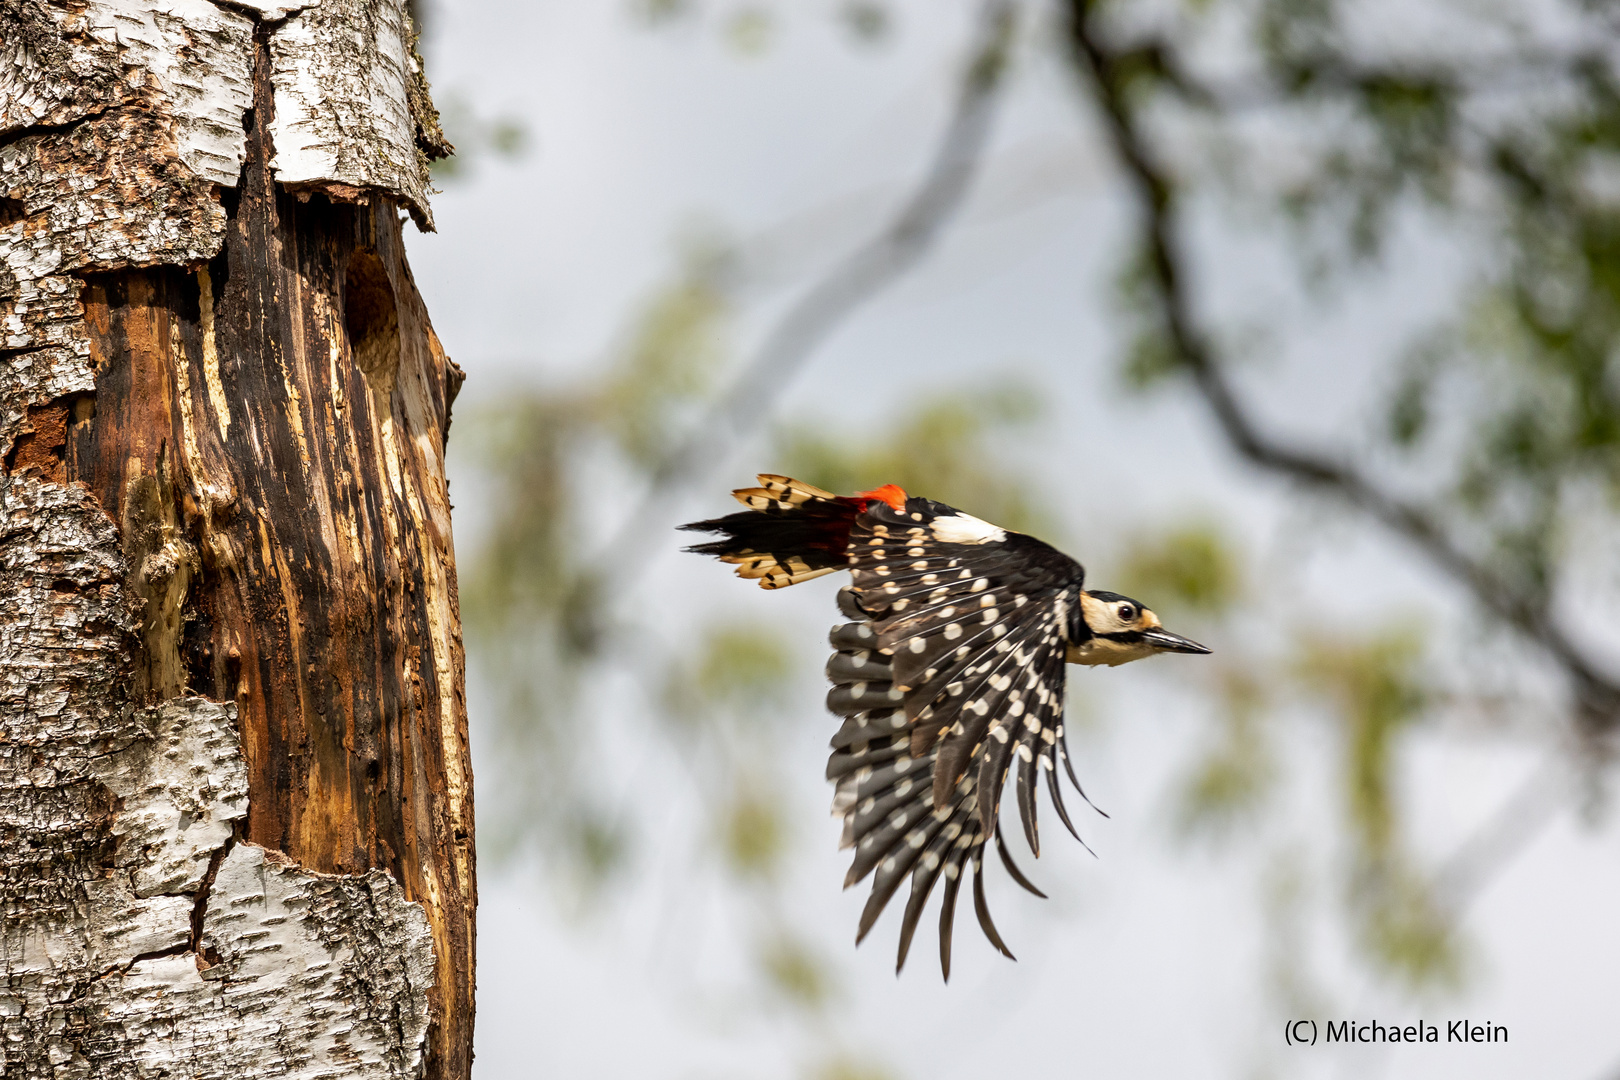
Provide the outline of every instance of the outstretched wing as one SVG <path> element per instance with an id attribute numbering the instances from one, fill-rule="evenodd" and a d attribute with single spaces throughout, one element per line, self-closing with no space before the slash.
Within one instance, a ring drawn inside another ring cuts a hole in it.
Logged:
<path id="1" fill-rule="evenodd" d="M 845 886 L 876 872 L 857 940 L 864 937 L 908 873 L 913 881 L 901 932 L 899 963 L 903 965 L 917 921 L 936 881 L 945 879 L 940 931 L 942 967 L 948 978 L 952 919 L 961 875 L 970 860 L 975 870 L 975 905 L 981 926 L 995 947 L 1011 956 L 988 915 L 981 876 L 984 844 L 993 836 L 1007 869 L 1020 884 L 1041 896 L 1013 864 L 1001 839 L 998 804 L 1007 775 L 1016 763 L 1018 802 L 1026 838 L 1038 854 L 1034 795 L 1042 767 L 1059 817 L 1073 830 L 1052 775 L 1064 751 L 1062 716 L 1068 616 L 1077 602 L 1084 570 L 1077 563 L 1039 541 L 986 524 L 929 500 L 910 499 L 901 511 L 874 505 L 857 518 L 849 538 L 854 585 L 840 593 L 841 608 L 858 621 L 834 629 L 828 707 L 846 718 L 834 741 L 827 775 L 839 784 L 833 810 L 845 820 L 844 843 L 857 849 Z"/>

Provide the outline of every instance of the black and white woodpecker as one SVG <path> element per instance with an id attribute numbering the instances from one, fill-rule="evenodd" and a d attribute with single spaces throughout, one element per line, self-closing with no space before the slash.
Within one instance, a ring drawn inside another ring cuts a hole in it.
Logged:
<path id="1" fill-rule="evenodd" d="M 1012 770 L 1025 839 L 1039 856 L 1035 797 L 1041 771 L 1059 820 L 1079 839 L 1063 802 L 1056 772 L 1059 763 L 1080 791 L 1066 748 L 1063 717 L 1066 663 L 1115 666 L 1161 653 L 1209 653 L 1203 645 L 1164 630 L 1155 614 L 1133 598 L 1084 588 L 1084 567 L 1047 544 L 889 485 L 844 498 L 784 476 L 761 474 L 758 487 L 732 493 L 749 510 L 681 527 L 721 537 L 686 549 L 737 565 L 737 574 L 771 590 L 847 569 L 853 581 L 838 593 L 839 609 L 851 620 L 832 629 L 828 708 L 844 720 L 833 739 L 826 777 L 837 785 L 832 812 L 843 820 L 842 846 L 856 849 L 846 888 L 873 874 L 872 891 L 859 922 L 859 944 L 908 874 L 912 887 L 901 927 L 897 970 L 903 966 L 921 912 L 935 883 L 944 878 L 939 940 L 942 971 L 949 978 L 955 903 L 965 867 L 972 864 L 975 914 L 990 943 L 1011 959 L 986 906 L 983 876 L 984 845 L 993 838 L 1007 871 L 1021 886 L 1043 897 L 1014 864 L 1003 841 L 998 817 L 1001 793 Z"/>

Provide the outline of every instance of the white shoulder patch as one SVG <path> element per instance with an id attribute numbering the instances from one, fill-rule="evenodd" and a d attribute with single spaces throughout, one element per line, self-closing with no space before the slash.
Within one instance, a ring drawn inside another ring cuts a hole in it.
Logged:
<path id="1" fill-rule="evenodd" d="M 931 524 L 934 538 L 942 542 L 975 545 L 1003 541 L 1007 533 L 1003 529 L 970 515 L 958 513 L 954 515 L 935 518 Z"/>

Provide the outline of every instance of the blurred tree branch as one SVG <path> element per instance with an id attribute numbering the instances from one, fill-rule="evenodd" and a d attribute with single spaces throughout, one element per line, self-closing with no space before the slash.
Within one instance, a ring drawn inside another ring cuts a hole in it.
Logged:
<path id="1" fill-rule="evenodd" d="M 1546 592 L 1511 583 L 1464 549 L 1435 515 L 1393 494 L 1342 458 L 1292 445 L 1266 431 L 1234 389 L 1215 348 L 1198 325 L 1186 284 L 1186 257 L 1176 233 L 1177 189 L 1168 170 L 1159 165 L 1139 116 L 1132 85 L 1146 70 L 1167 68 L 1161 54 L 1158 63 L 1144 66 L 1142 49 L 1116 49 L 1097 25 L 1098 0 L 1070 0 L 1068 34 L 1075 64 L 1089 78 L 1110 142 L 1143 209 L 1141 244 L 1149 283 L 1156 296 L 1171 366 L 1187 374 L 1217 420 L 1226 440 L 1242 457 L 1261 468 L 1333 494 L 1410 541 L 1432 563 L 1467 590 L 1482 608 L 1539 646 L 1566 672 L 1574 692 L 1581 728 L 1588 737 L 1608 733 L 1620 722 L 1620 682 L 1599 668 L 1554 620 Z"/>
<path id="2" fill-rule="evenodd" d="M 666 530 L 681 499 L 722 459 L 725 449 L 763 426 L 775 401 L 817 348 L 852 312 L 917 265 L 964 202 L 982 158 L 1007 70 L 1016 27 L 1017 0 L 985 0 L 978 14 L 976 35 L 951 117 L 926 173 L 894 218 L 874 236 L 842 260 L 792 305 L 766 336 L 731 387 L 714 402 L 688 434 L 667 451 L 652 472 L 645 496 L 587 569 L 578 576 L 566 608 L 570 635 L 582 649 L 594 649 L 616 597 L 625 593 L 651 551 L 668 542 Z"/>
<path id="3" fill-rule="evenodd" d="M 1509 794 L 1481 825 L 1439 865 L 1432 877 L 1436 906 L 1454 921 L 1477 896 L 1497 868 L 1512 860 L 1547 824 L 1571 803 L 1571 764 L 1565 753 L 1555 751 Z"/>

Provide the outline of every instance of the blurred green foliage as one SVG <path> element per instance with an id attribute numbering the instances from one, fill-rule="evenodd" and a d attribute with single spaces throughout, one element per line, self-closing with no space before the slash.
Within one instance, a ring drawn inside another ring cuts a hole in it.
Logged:
<path id="1" fill-rule="evenodd" d="M 784 21 L 804 13 L 802 4 L 782 2 L 742 2 L 738 0 L 631 0 L 628 7 L 632 17 L 650 29 L 687 24 L 710 24 L 719 38 L 735 54 L 748 59 L 767 53 L 781 33 Z M 820 11 L 811 10 L 815 16 L 830 19 L 842 27 L 856 45 L 875 45 L 887 41 L 895 31 L 896 18 L 893 6 L 883 0 L 829 0 Z"/>
<path id="2" fill-rule="evenodd" d="M 1345 772 L 1347 804 L 1354 833 L 1367 859 L 1375 862 L 1387 856 L 1395 839 L 1391 767 L 1398 735 L 1422 714 L 1425 694 L 1414 679 L 1421 652 L 1421 634 L 1403 628 L 1363 641 L 1340 642 L 1320 637 L 1305 644 L 1300 662 L 1300 675 L 1307 684 L 1325 693 L 1337 708 L 1346 736 Z"/>
<path id="3" fill-rule="evenodd" d="M 629 7 L 633 16 L 652 26 L 689 16 L 697 7 L 695 0 L 633 0 Z"/>
<path id="4" fill-rule="evenodd" d="M 1400 815 L 1397 795 L 1399 735 L 1425 715 L 1428 695 L 1421 681 L 1424 635 L 1418 627 L 1397 627 L 1364 639 L 1348 641 L 1318 636 L 1305 641 L 1297 669 L 1305 686 L 1328 700 L 1343 732 L 1342 776 L 1346 821 L 1351 844 L 1350 901 L 1366 949 L 1377 964 L 1412 985 L 1454 985 L 1462 972 L 1453 927 L 1435 901 L 1430 884 L 1405 852 L 1397 826 Z"/>
<path id="5" fill-rule="evenodd" d="M 760 950 L 761 965 L 771 987 L 793 1006 L 814 1011 L 825 1005 L 833 995 L 833 976 L 826 957 L 802 939 L 783 933 L 766 943 Z"/>
<path id="6" fill-rule="evenodd" d="M 786 837 L 779 804 L 767 793 L 754 790 L 746 790 L 739 793 L 723 812 L 720 845 L 730 868 L 741 877 L 762 877 L 775 870 L 784 852 Z"/>
<path id="7" fill-rule="evenodd" d="M 1264 658 L 1238 645 L 1235 658 L 1229 648 L 1220 648 L 1200 681 L 1201 693 L 1212 704 L 1213 723 L 1173 794 L 1175 829 L 1183 837 L 1225 841 L 1255 822 L 1275 784 L 1278 767 L 1268 722 L 1277 697 L 1267 687 Z M 1147 598 L 1163 621 L 1199 638 L 1231 635 L 1230 620 L 1243 601 L 1242 557 L 1233 539 L 1216 523 L 1206 519 L 1172 525 L 1132 540 L 1120 571 L 1120 587 L 1130 595 Z"/>
<path id="8" fill-rule="evenodd" d="M 780 457 L 789 473 L 830 491 L 867 491 L 885 482 L 958 506 L 974 508 L 975 515 L 1013 529 L 1055 538 L 1055 524 L 1037 492 L 1015 478 L 1007 462 L 986 450 L 998 436 L 1025 430 L 1039 419 L 1038 395 L 1026 385 L 1000 382 L 979 389 L 921 401 L 900 412 L 874 434 L 849 426 L 792 424 L 778 440 Z"/>
<path id="9" fill-rule="evenodd" d="M 747 5 L 730 12 L 724 22 L 724 38 L 734 51 L 745 56 L 757 56 L 769 49 L 776 26 L 772 13 L 766 8 L 756 5 Z"/>
<path id="10" fill-rule="evenodd" d="M 1266 982 L 1285 1016 L 1320 1016 L 1331 1012 L 1322 989 L 1311 976 L 1305 960 L 1310 954 L 1307 916 L 1310 910 L 1313 876 L 1308 859 L 1299 846 L 1284 846 L 1270 854 L 1260 875 L 1260 908 L 1268 930 L 1265 946 Z"/>
<path id="11" fill-rule="evenodd" d="M 692 407 L 705 400 L 727 356 L 726 345 L 732 306 L 726 286 L 730 260 L 724 247 L 706 240 L 693 240 L 683 245 L 681 274 L 665 289 L 655 295 L 634 324 L 629 340 L 593 398 L 594 422 L 614 439 L 618 449 L 640 468 L 655 467 L 693 421 Z"/>
<path id="12" fill-rule="evenodd" d="M 1151 389 L 1182 369 L 1182 359 L 1171 341 L 1168 323 L 1155 291 L 1149 258 L 1146 252 L 1138 251 L 1124 262 L 1115 282 L 1115 290 L 1120 308 L 1130 320 L 1130 336 L 1120 368 L 1125 387 L 1139 391 Z"/>
<path id="13" fill-rule="evenodd" d="M 893 1080 L 895 1074 L 881 1068 L 843 1058 L 837 1058 L 818 1069 L 813 1075 L 815 1080 Z"/>
<path id="14" fill-rule="evenodd" d="M 507 113 L 487 115 L 456 90 L 442 90 L 435 98 L 440 114 L 440 124 L 447 138 L 456 149 L 452 155 L 432 161 L 431 178 L 438 184 L 462 183 L 471 178 L 483 164 L 491 159 L 513 161 L 523 158 L 530 149 L 532 138 L 528 124 L 520 117 Z"/>
<path id="15" fill-rule="evenodd" d="M 1214 524 L 1208 521 L 1176 525 L 1155 536 L 1144 537 L 1132 546 L 1121 573 L 1124 585 L 1133 595 L 1154 596 L 1154 610 L 1161 612 L 1184 609 L 1206 616 L 1219 616 L 1240 600 L 1242 586 L 1239 556 L 1231 540 Z"/>
<path id="16" fill-rule="evenodd" d="M 786 704 L 793 671 L 792 660 L 786 648 L 773 635 L 771 627 L 755 623 L 743 624 L 718 625 L 707 637 L 694 666 L 696 697 L 710 704 L 724 704 L 744 711 L 761 702 Z"/>
<path id="17" fill-rule="evenodd" d="M 887 5 L 876 0 L 847 0 L 839 9 L 840 19 L 857 40 L 868 42 L 882 42 L 894 32 L 894 19 L 892 11 Z"/>
<path id="18" fill-rule="evenodd" d="M 1255 672 L 1226 668 L 1217 684 L 1219 709 L 1213 735 L 1181 783 L 1176 824 L 1182 835 L 1226 839 L 1261 812 L 1277 778 L 1276 754 L 1267 730 L 1269 699 Z"/>

